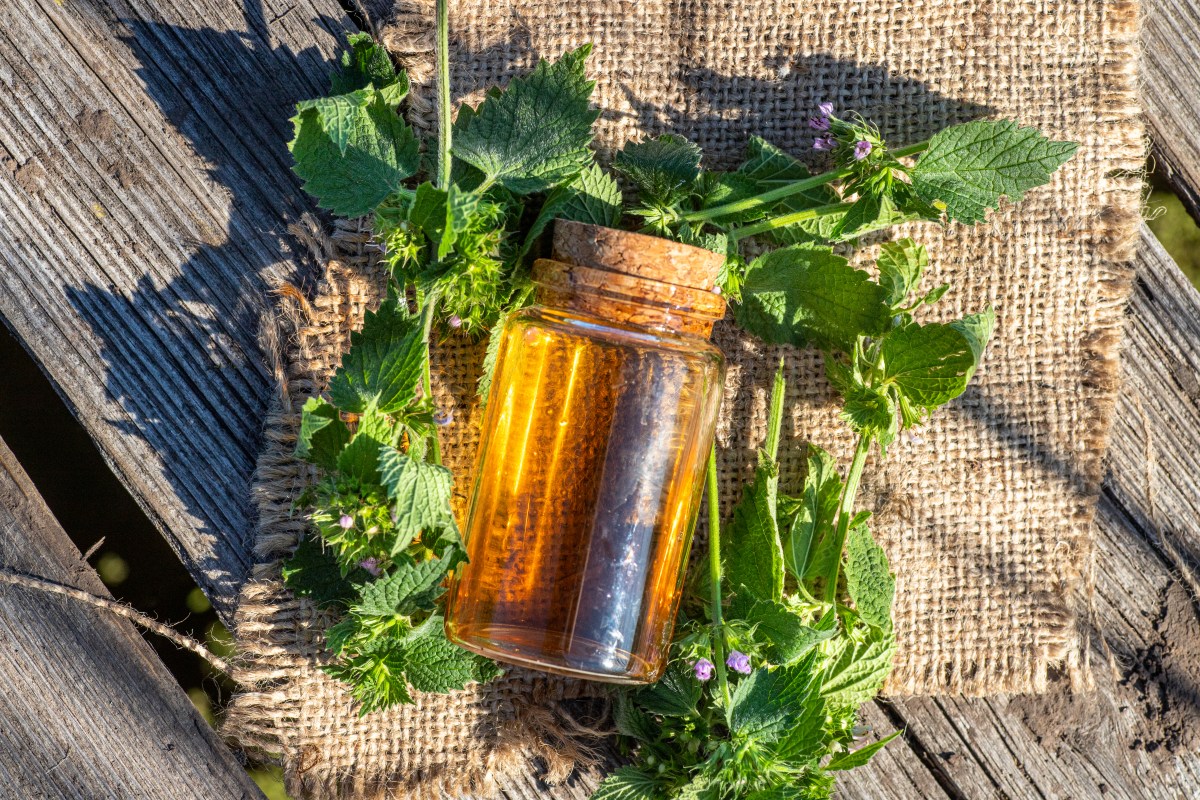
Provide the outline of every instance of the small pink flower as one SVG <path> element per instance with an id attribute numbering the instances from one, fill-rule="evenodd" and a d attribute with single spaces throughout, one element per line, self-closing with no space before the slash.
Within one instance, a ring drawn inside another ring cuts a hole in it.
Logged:
<path id="1" fill-rule="evenodd" d="M 694 670 L 697 681 L 706 682 L 712 678 L 714 669 L 714 665 L 708 658 L 701 658 L 694 663 Z"/>
<path id="2" fill-rule="evenodd" d="M 827 116 L 817 116 L 809 118 L 808 123 L 809 127 L 818 131 L 828 131 L 830 128 L 830 122 Z"/>
<path id="3" fill-rule="evenodd" d="M 339 520 L 339 526 L 344 530 L 348 530 L 354 527 L 354 521 L 353 517 L 347 514 L 343 514 Z"/>
<path id="4" fill-rule="evenodd" d="M 377 558 L 368 558 L 359 562 L 359 566 L 376 578 L 381 574 L 381 570 L 378 564 Z"/>
<path id="5" fill-rule="evenodd" d="M 836 140 L 832 137 L 827 135 L 814 139 L 813 144 L 813 149 L 823 151 L 833 150 L 836 146 Z"/>
<path id="6" fill-rule="evenodd" d="M 451 328 L 457 329 L 461 328 L 463 323 L 461 318 L 459 315 L 455 314 L 448 319 L 448 323 Z"/>
<path id="7" fill-rule="evenodd" d="M 822 116 L 827 117 L 832 116 L 834 109 L 833 103 L 829 102 L 824 102 L 818 105 L 819 112 Z"/>
<path id="8" fill-rule="evenodd" d="M 453 410 L 440 410 L 434 414 L 433 420 L 436 425 L 444 427 L 453 423 Z"/>
<path id="9" fill-rule="evenodd" d="M 873 149 L 873 146 L 871 142 L 864 140 L 860 140 L 855 144 L 854 151 L 854 155 L 855 159 L 860 161 L 869 156 Z"/>
<path id="10" fill-rule="evenodd" d="M 734 671 L 743 674 L 750 674 L 752 669 L 749 657 L 747 655 L 736 650 L 733 650 L 728 657 L 725 664 Z"/>

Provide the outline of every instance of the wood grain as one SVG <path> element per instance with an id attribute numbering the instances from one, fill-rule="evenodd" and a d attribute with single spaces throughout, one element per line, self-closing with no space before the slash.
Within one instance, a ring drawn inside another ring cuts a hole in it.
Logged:
<path id="1" fill-rule="evenodd" d="M 1195 0 L 1145 0 L 1142 39 L 1142 92 L 1157 162 L 1194 217 L 1200 220 L 1200 3 Z"/>
<path id="2" fill-rule="evenodd" d="M 285 232 L 303 196 L 290 170 L 288 118 L 295 100 L 324 91 L 330 61 L 349 22 L 335 0 L 185 0 L 58 3 L 53 0 L 11 0 L 0 5 L 0 264 L 0 315 L 34 356 L 96 442 L 110 466 L 179 554 L 226 621 L 250 560 L 252 527 L 249 488 L 270 381 L 256 337 L 268 287 L 304 263 Z"/>
<path id="3" fill-rule="evenodd" d="M 127 621 L 68 599 L 21 587 L 0 585 L 0 798 L 21 798 L 142 798 L 224 800 L 228 798 L 261 798 L 261 793 L 203 719 L 147 643 Z M 95 572 L 84 562 L 6 446 L 0 442 L 0 565 L 110 597 Z"/>

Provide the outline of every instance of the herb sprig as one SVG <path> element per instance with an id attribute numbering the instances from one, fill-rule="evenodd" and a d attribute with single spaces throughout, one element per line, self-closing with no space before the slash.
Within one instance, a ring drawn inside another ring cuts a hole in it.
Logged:
<path id="1" fill-rule="evenodd" d="M 325 393 L 304 406 L 296 453 L 317 467 L 320 480 L 298 500 L 314 527 L 283 571 L 293 591 L 341 614 L 326 633 L 331 673 L 347 682 L 365 712 L 412 700 L 412 691 L 446 691 L 500 674 L 495 664 L 454 647 L 443 635 L 439 603 L 443 578 L 466 557 L 450 505 L 452 476 L 441 464 L 437 428 L 455 421 L 431 401 L 429 349 L 433 336 L 482 335 L 530 300 L 529 266 L 555 218 L 628 227 L 712 249 L 727 256 L 719 282 L 740 327 L 768 342 L 818 347 L 857 444 L 844 474 L 830 454 L 810 445 L 804 482 L 793 495 L 781 490 L 778 457 L 785 388 L 782 369 L 773 385 L 767 438 L 754 476 L 727 525 L 720 525 L 714 449 L 707 482 L 709 517 L 708 573 L 683 605 L 668 675 L 656 685 L 618 694 L 614 720 L 631 763 L 607 778 L 595 796 L 598 800 L 828 798 L 835 772 L 863 764 L 893 736 L 859 747 L 858 708 L 877 694 L 890 670 L 896 642 L 891 613 L 895 581 L 856 498 L 867 460 L 966 390 L 996 323 L 991 309 L 947 323 L 919 320 L 949 287 L 921 288 L 929 254 L 911 238 L 884 243 L 870 271 L 853 266 L 847 255 L 865 234 L 910 221 L 977 223 L 1001 202 L 1045 183 L 1076 148 L 1009 121 L 975 121 L 946 129 L 925 142 L 894 149 L 869 122 L 823 104 L 808 123 L 830 168 L 819 174 L 766 140 L 751 138 L 744 163 L 734 170 L 708 169 L 698 146 L 673 133 L 623 147 L 612 164 L 630 186 L 628 205 L 617 182 L 592 155 L 592 83 L 586 76 L 587 45 L 546 63 L 449 119 L 446 0 L 438 0 L 440 133 L 425 144 L 396 112 L 408 92 L 407 79 L 367 34 L 352 36 L 328 96 L 298 104 L 292 148 L 296 172 L 321 206 L 341 216 L 373 216 L 376 241 L 391 275 L 388 298 L 364 323 Z M 496 337 L 479 386 L 486 396 Z M 751 258 L 751 240 L 777 248 Z"/>

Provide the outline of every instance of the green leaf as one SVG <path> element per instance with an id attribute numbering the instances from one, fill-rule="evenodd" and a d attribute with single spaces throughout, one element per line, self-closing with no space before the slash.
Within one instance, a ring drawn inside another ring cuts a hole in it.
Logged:
<path id="1" fill-rule="evenodd" d="M 858 384 L 848 387 L 844 394 L 844 406 L 840 417 L 847 422 L 855 433 L 861 436 L 867 436 L 877 439 L 884 448 L 893 441 L 897 432 L 898 424 L 895 404 L 890 395 L 867 386 Z"/>
<path id="2" fill-rule="evenodd" d="M 666 794 L 660 789 L 656 778 L 632 766 L 626 766 L 618 769 L 603 780 L 591 796 L 589 800 L 664 800 Z"/>
<path id="3" fill-rule="evenodd" d="M 338 410 L 332 405 L 314 397 L 308 399 L 302 409 L 302 414 L 295 452 L 295 456 L 308 461 L 327 470 L 332 470 L 336 468 L 338 456 L 351 438 L 351 433 L 340 417 Z"/>
<path id="4" fill-rule="evenodd" d="M 341 366 L 330 381 L 329 394 L 334 404 L 342 411 L 360 414 L 371 404 L 383 413 L 394 413 L 414 401 L 425 357 L 425 347 L 419 318 L 410 314 L 395 300 L 388 300 L 375 312 L 366 314 L 362 330 L 351 334 L 351 349 L 343 356 Z"/>
<path id="5" fill-rule="evenodd" d="M 447 571 L 446 563 L 440 559 L 429 559 L 416 564 L 401 564 L 394 572 L 365 584 L 362 588 L 360 598 L 354 605 L 354 613 L 361 616 L 393 617 L 398 615 L 407 616 L 415 612 L 431 596 L 431 591 L 440 584 Z"/>
<path id="6" fill-rule="evenodd" d="M 1001 195 L 1018 202 L 1027 190 L 1047 183 L 1052 173 L 1073 156 L 1078 146 L 1075 142 L 1051 141 L 1034 128 L 1021 128 L 1012 120 L 970 122 L 943 130 L 932 138 L 928 148 L 910 171 L 913 189 L 920 198 L 930 204 L 943 203 L 949 218 L 968 224 L 983 221 L 986 210 L 996 208 Z"/>
<path id="7" fill-rule="evenodd" d="M 753 482 L 745 486 L 742 500 L 734 510 L 733 519 L 721 538 L 722 559 L 725 564 L 725 573 L 731 587 L 744 586 L 755 599 L 778 600 L 782 597 L 783 583 L 783 555 L 777 523 L 777 467 L 762 455 Z"/>
<path id="8" fill-rule="evenodd" d="M 881 688 L 891 670 L 895 647 L 895 636 L 891 630 L 864 627 L 855 630 L 856 637 L 844 636 L 832 640 L 824 646 L 830 648 L 820 676 L 821 693 L 830 709 L 856 709 L 863 703 L 874 698 Z"/>
<path id="9" fill-rule="evenodd" d="M 756 633 L 768 642 L 767 654 L 772 663 L 784 665 L 792 664 L 812 651 L 819 644 L 837 635 L 837 629 L 819 630 L 805 625 L 801 617 L 781 603 L 770 601 L 756 601 L 745 615 L 745 620 L 755 625 Z"/>
<path id="10" fill-rule="evenodd" d="M 383 89 L 399 82 L 403 89 L 402 95 L 407 93 L 408 87 L 407 77 L 402 71 L 398 76 L 385 47 L 377 44 L 369 33 L 355 33 L 348 36 L 349 49 L 342 52 L 339 71 L 333 75 L 331 94 L 337 95 L 365 88 L 371 84 L 377 89 Z"/>
<path id="11" fill-rule="evenodd" d="M 893 307 L 902 306 L 910 294 L 917 289 L 923 271 L 928 263 L 928 253 L 925 247 L 916 243 L 910 237 L 881 245 L 881 253 L 876 262 L 880 273 L 879 282 L 884 288 L 887 294 L 886 302 Z"/>
<path id="12" fill-rule="evenodd" d="M 685 785 L 677 789 L 671 796 L 671 800 L 721 800 L 723 790 L 725 785 L 720 777 L 702 774 L 694 777 Z"/>
<path id="13" fill-rule="evenodd" d="M 303 188 L 317 199 L 318 204 L 338 215 L 353 218 L 370 213 L 419 169 L 419 146 L 411 128 L 398 116 L 382 93 L 366 89 L 351 94 L 355 97 L 363 95 L 365 100 L 337 100 L 329 98 L 299 104 L 297 115 L 292 118 L 296 136 L 289 145 L 294 161 L 294 171 L 304 181 Z"/>
<path id="14" fill-rule="evenodd" d="M 891 741 L 901 735 L 902 731 L 896 731 L 886 737 L 856 750 L 835 755 L 824 767 L 827 771 L 843 771 L 853 769 L 867 764 L 871 758 Z"/>
<path id="15" fill-rule="evenodd" d="M 760 668 L 738 682 L 732 696 L 728 717 L 729 727 L 739 736 L 765 743 L 780 741 L 814 716 L 824 719 L 811 657 L 795 665 L 777 667 L 770 669 Z"/>
<path id="16" fill-rule="evenodd" d="M 564 55 L 552 65 L 541 60 L 530 75 L 513 79 L 504 91 L 489 95 L 474 112 L 460 115 L 453 128 L 453 152 L 456 157 L 480 170 L 488 181 L 496 182 L 519 195 L 547 190 L 574 177 L 593 161 L 588 146 L 592 139 L 591 127 L 599 113 L 589 105 L 594 83 L 586 78 L 584 64 L 591 48 L 587 45 Z"/>
<path id="17" fill-rule="evenodd" d="M 914 322 L 904 325 L 889 333 L 882 343 L 885 382 L 896 386 L 910 402 L 931 411 L 959 396 L 965 389 L 974 373 L 994 327 L 995 315 L 990 309 L 981 314 L 971 315 L 956 323 L 922 325 Z"/>
<path id="18" fill-rule="evenodd" d="M 617 731 L 622 735 L 644 742 L 653 742 L 658 739 L 660 727 L 649 715 L 638 708 L 630 692 L 619 692 L 614 696 L 613 715 L 613 720 Z"/>
<path id="19" fill-rule="evenodd" d="M 785 551 L 785 562 L 792 575 L 799 581 L 831 574 L 833 564 L 815 564 L 816 568 L 810 572 L 819 544 L 834 532 L 843 484 L 833 459 L 826 451 L 814 445 L 809 445 L 806 476 L 796 515 L 791 526 Z"/>
<path id="20" fill-rule="evenodd" d="M 418 461 L 390 446 L 379 452 L 381 481 L 395 505 L 395 524 L 400 539 L 409 538 L 426 529 L 444 527 L 452 517 L 450 502 L 453 486 L 452 474 L 444 466 Z"/>
<path id="21" fill-rule="evenodd" d="M 367 432 L 360 430 L 338 456 L 337 469 L 343 476 L 352 478 L 363 484 L 376 485 L 380 484 L 379 461 L 379 453 L 385 445 L 379 439 Z"/>
<path id="22" fill-rule="evenodd" d="M 891 611 L 895 588 L 895 581 L 889 569 L 888 559 L 882 549 L 874 540 L 866 524 L 850 528 L 847 538 L 846 547 L 847 556 L 845 570 L 848 591 L 861 619 L 868 624 L 881 628 L 891 628 Z"/>
<path id="23" fill-rule="evenodd" d="M 657 715 L 677 717 L 694 717 L 702 692 L 702 688 L 686 665 L 676 661 L 670 665 L 661 679 L 651 686 L 636 691 L 633 698 L 646 712 Z"/>
<path id="24" fill-rule="evenodd" d="M 413 703 L 404 672 L 407 662 L 400 643 L 390 640 L 379 640 L 374 647 L 320 668 L 329 675 L 348 684 L 352 694 L 360 704 L 359 711 L 360 716 L 399 704 Z"/>
<path id="25" fill-rule="evenodd" d="M 536 240 L 554 219 L 572 220 L 607 227 L 614 227 L 619 224 L 622 212 L 622 196 L 616 181 L 598 165 L 592 163 L 569 183 L 555 188 L 547 197 L 527 236 L 521 251 L 522 256 L 530 250 Z"/>
<path id="26" fill-rule="evenodd" d="M 897 204 L 896 200 L 891 194 L 865 195 L 857 200 L 845 214 L 840 217 L 834 217 L 837 221 L 830 232 L 828 238 L 841 241 L 856 238 L 903 223 L 926 218 L 921 211 L 911 211 Z"/>
<path id="27" fill-rule="evenodd" d="M 325 550 L 316 538 L 306 535 L 300 541 L 295 552 L 282 566 L 282 576 L 286 585 L 298 596 L 310 598 L 317 606 L 346 605 L 358 595 L 351 578 L 356 576 L 343 576 L 340 565 L 332 552 Z"/>
<path id="28" fill-rule="evenodd" d="M 434 616 L 421 626 L 401 647 L 406 665 L 405 674 L 412 687 L 418 691 L 442 693 L 462 689 L 470 682 L 487 682 L 502 673 L 494 662 L 459 647 L 446 639 L 443 630 L 443 619 L 439 616 Z"/>
<path id="29" fill-rule="evenodd" d="M 614 158 L 613 167 L 625 175 L 639 191 L 640 198 L 644 203 L 670 206 L 691 192 L 700 172 L 701 149 L 681 136 L 670 134 L 665 134 L 639 143 L 628 143 Z"/>
<path id="30" fill-rule="evenodd" d="M 701 208 L 710 208 L 749 198 L 812 176 L 805 165 L 774 145 L 757 136 L 750 138 L 745 163 L 734 173 L 706 173 L 712 182 L 701 203 Z M 839 199 L 825 184 L 790 196 L 774 206 L 733 214 L 721 215 L 720 220 L 723 225 L 742 223 L 763 218 L 835 203 Z M 797 237 L 797 241 L 811 239 L 809 232 L 816 232 L 814 225 L 830 217 L 790 226 L 784 231 L 771 232 L 784 238 Z"/>
<path id="31" fill-rule="evenodd" d="M 742 301 L 735 309 L 736 320 L 747 330 L 768 342 L 802 346 L 813 343 L 850 352 L 858 335 L 878 335 L 888 327 L 890 317 L 885 292 L 866 272 L 850 267 L 848 261 L 827 248 L 798 245 L 777 250 L 756 258 L 747 268 L 742 291 Z"/>

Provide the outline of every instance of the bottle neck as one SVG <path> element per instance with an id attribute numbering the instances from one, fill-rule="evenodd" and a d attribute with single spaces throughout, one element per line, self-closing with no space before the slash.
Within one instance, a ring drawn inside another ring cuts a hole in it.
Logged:
<path id="1" fill-rule="evenodd" d="M 617 324 L 709 338 L 714 322 L 724 317 L 725 301 L 719 294 L 691 287 L 662 282 L 638 275 L 549 259 L 539 259 L 534 263 L 533 276 L 538 287 L 537 300 L 544 306 L 587 315 Z"/>

